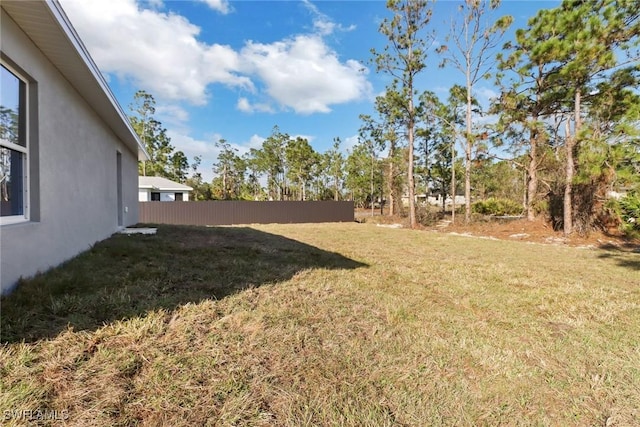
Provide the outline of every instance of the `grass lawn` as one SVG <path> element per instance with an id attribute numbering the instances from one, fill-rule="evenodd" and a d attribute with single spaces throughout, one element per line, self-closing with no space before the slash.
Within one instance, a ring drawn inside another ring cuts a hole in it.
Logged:
<path id="1" fill-rule="evenodd" d="M 1 300 L 0 400 L 3 422 L 26 424 L 26 410 L 40 410 L 43 417 L 64 418 L 65 425 L 82 426 L 233 426 L 396 426 L 456 425 L 640 426 L 640 254 L 628 252 L 490 240 L 350 223 L 207 228 L 160 226 L 157 236 L 116 235 L 59 268 L 23 283 L 17 291 Z M 64 425 L 51 419 L 43 424 Z"/>

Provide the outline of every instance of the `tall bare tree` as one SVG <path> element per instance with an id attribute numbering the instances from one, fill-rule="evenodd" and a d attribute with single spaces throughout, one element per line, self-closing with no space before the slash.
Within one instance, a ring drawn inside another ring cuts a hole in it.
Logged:
<path id="1" fill-rule="evenodd" d="M 435 38 L 433 34 L 426 31 L 427 26 L 431 19 L 432 11 L 426 0 L 387 0 L 387 7 L 394 16 L 390 19 L 384 19 L 378 30 L 388 39 L 388 43 L 382 51 L 372 50 L 377 71 L 382 71 L 392 76 L 394 80 L 392 86 L 399 86 L 399 95 L 396 107 L 402 113 L 406 126 L 406 133 L 408 148 L 408 165 L 407 172 L 410 224 L 413 229 L 417 226 L 415 202 L 414 161 L 414 138 L 416 118 L 417 113 L 414 98 L 417 94 L 415 87 L 415 79 L 426 67 L 427 52 L 432 42 Z"/>
<path id="2" fill-rule="evenodd" d="M 402 175 L 406 169 L 399 163 L 403 160 L 402 155 L 401 139 L 405 134 L 402 129 L 406 129 L 406 118 L 402 110 L 397 106 L 401 104 L 401 96 L 396 86 L 389 86 L 383 95 L 377 96 L 375 102 L 375 108 L 378 114 L 377 120 L 367 115 L 361 115 L 360 118 L 363 122 L 358 135 L 364 140 L 371 141 L 375 144 L 375 151 L 387 151 L 386 166 L 386 182 L 389 206 L 388 215 L 392 216 L 401 212 Z"/>
<path id="3" fill-rule="evenodd" d="M 491 23 L 491 12 L 495 11 L 500 5 L 500 0 L 466 0 L 459 8 L 458 12 L 452 19 L 450 34 L 446 37 L 446 43 L 440 46 L 438 50 L 444 56 L 442 66 L 452 65 L 458 70 L 464 74 L 466 93 L 465 175 L 465 222 L 469 223 L 471 211 L 471 183 L 472 153 L 476 138 L 473 132 L 472 121 L 473 117 L 473 89 L 483 79 L 488 78 L 496 63 L 495 55 L 501 39 L 513 20 L 511 16 L 502 16 Z"/>

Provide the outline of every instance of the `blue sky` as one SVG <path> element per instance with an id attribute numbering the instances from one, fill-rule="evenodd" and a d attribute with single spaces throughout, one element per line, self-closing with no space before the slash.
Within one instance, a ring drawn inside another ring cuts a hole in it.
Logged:
<path id="1" fill-rule="evenodd" d="M 335 137 L 341 137 L 345 151 L 356 143 L 361 114 L 372 114 L 373 100 L 390 81 L 387 76 L 377 74 L 371 62 L 370 48 L 382 49 L 386 41 L 378 32 L 380 21 L 389 16 L 384 1 L 324 1 L 128 0 L 61 0 L 62 5 L 96 63 L 106 77 L 114 94 L 127 113 L 135 92 L 140 88 L 152 94 L 157 102 L 157 117 L 165 126 L 175 148 L 184 152 L 191 161 L 197 155 L 202 157 L 200 171 L 208 181 L 213 177 L 211 167 L 217 156 L 215 141 L 224 138 L 242 153 L 253 147 L 259 147 L 275 125 L 291 136 L 305 136 L 317 151 L 324 152 L 331 146 Z M 464 84 L 464 76 L 455 69 L 437 67 L 440 59 L 432 52 L 426 70 L 419 82 L 419 90 L 432 90 L 444 98 L 451 84 Z M 505 0 L 494 17 L 507 14 L 514 16 L 513 30 L 526 26 L 526 20 L 542 8 L 556 7 L 557 1 Z M 442 0 L 435 3 L 432 24 L 438 42 L 443 42 L 460 1 Z M 479 99 L 487 99 L 496 92 L 491 82 L 482 82 L 475 91 Z"/>

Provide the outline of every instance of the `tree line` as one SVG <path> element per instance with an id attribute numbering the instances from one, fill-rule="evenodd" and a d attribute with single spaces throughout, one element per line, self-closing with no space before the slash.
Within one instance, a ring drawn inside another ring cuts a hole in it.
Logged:
<path id="1" fill-rule="evenodd" d="M 134 102 L 130 105 L 132 126 L 142 141 L 149 155 L 149 160 L 139 162 L 139 174 L 143 176 L 161 176 L 193 187 L 193 200 L 342 200 L 345 196 L 345 159 L 341 149 L 341 140 L 335 137 L 333 147 L 324 153 L 317 152 L 305 137 L 292 137 L 275 126 L 270 136 L 264 140 L 260 149 L 252 148 L 249 152 L 241 155 L 231 143 L 223 139 L 214 142 L 219 151 L 216 161 L 211 165 L 214 176 L 212 182 L 205 182 L 200 169 L 203 158 L 195 156 L 191 164 L 182 151 L 176 150 L 161 123 L 155 117 L 155 100 L 153 95 L 141 90 L 134 95 Z"/>
<path id="2" fill-rule="evenodd" d="M 640 99 L 638 88 L 640 80 L 640 8 L 635 0 L 564 0 L 557 8 L 540 10 L 508 43 L 502 39 L 514 20 L 509 16 L 499 16 L 500 1 L 462 0 L 446 37 L 439 42 L 433 30 L 433 2 L 422 0 L 388 0 L 389 15 L 378 28 L 388 41 L 382 50 L 371 49 L 371 62 L 377 71 L 390 77 L 385 92 L 376 98 L 374 115 L 361 115 L 358 143 L 345 152 L 339 137 L 325 154 L 315 151 L 306 138 L 289 136 L 276 126 L 261 147 L 241 155 L 225 140 L 216 141 L 219 151 L 212 182 L 203 182 L 199 169 L 201 161 L 197 156 L 189 167 L 185 154 L 172 148 L 161 124 L 154 119 L 154 97 L 141 91 L 135 96 L 132 123 L 152 157 L 141 165 L 141 174 L 158 174 L 193 186 L 196 199 L 297 200 L 353 199 L 357 206 L 370 207 L 376 202 L 386 202 L 388 214 L 408 215 L 412 228 L 419 224 L 419 194 L 453 200 L 452 216 L 456 214 L 455 195 L 465 195 L 460 212 L 470 222 L 475 203 L 492 198 L 512 202 L 530 221 L 542 215 L 567 235 L 605 227 L 611 221 L 637 220 L 640 203 Z M 444 67 L 457 73 L 460 82 L 450 87 L 444 99 L 418 85 L 430 67 Z M 493 82 L 499 93 L 489 104 L 480 102 L 476 93 L 482 80 Z M 607 201 L 611 191 L 627 192 L 621 203 Z"/>
<path id="3" fill-rule="evenodd" d="M 558 7 L 539 11 L 524 28 L 516 30 L 515 40 L 505 43 L 500 41 L 514 20 L 509 16 L 493 16 L 499 11 L 500 1 L 468 0 L 461 2 L 444 42 L 439 45 L 430 26 L 433 18 L 432 2 L 388 0 L 387 6 L 392 16 L 381 23 L 380 31 L 389 41 L 382 51 L 371 50 L 376 70 L 392 77 L 385 93 L 376 100 L 376 117 L 363 116 L 362 141 L 371 152 L 387 152 L 387 190 L 392 211 L 403 208 L 402 203 L 395 206 L 399 195 L 408 195 L 408 214 L 412 227 L 417 226 L 415 194 L 420 185 L 428 192 L 439 191 L 453 195 L 464 191 L 464 220 L 471 221 L 472 201 L 498 195 L 522 203 L 522 209 L 529 220 L 544 214 L 556 228 L 568 235 L 574 232 L 587 233 L 596 228 L 603 228 L 620 213 L 620 206 L 607 201 L 608 194 L 615 190 L 629 192 L 622 206 L 638 206 L 637 192 L 640 179 L 640 110 L 639 83 L 640 8 L 634 0 L 563 1 Z M 458 72 L 460 83 L 451 87 L 446 100 L 441 100 L 432 92 L 420 90 L 416 82 L 429 66 L 445 67 Z M 476 90 L 481 80 L 492 80 L 499 89 L 499 94 L 489 106 L 477 101 Z"/>

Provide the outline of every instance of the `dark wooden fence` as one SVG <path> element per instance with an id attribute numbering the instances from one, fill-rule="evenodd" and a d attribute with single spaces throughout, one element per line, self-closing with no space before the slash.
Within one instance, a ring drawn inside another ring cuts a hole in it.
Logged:
<path id="1" fill-rule="evenodd" d="M 354 205 L 352 201 L 275 201 L 271 202 L 235 201 L 192 201 L 190 202 L 139 202 L 139 222 L 151 224 L 210 225 L 256 224 L 279 223 L 311 223 L 334 222 L 354 222 Z"/>

